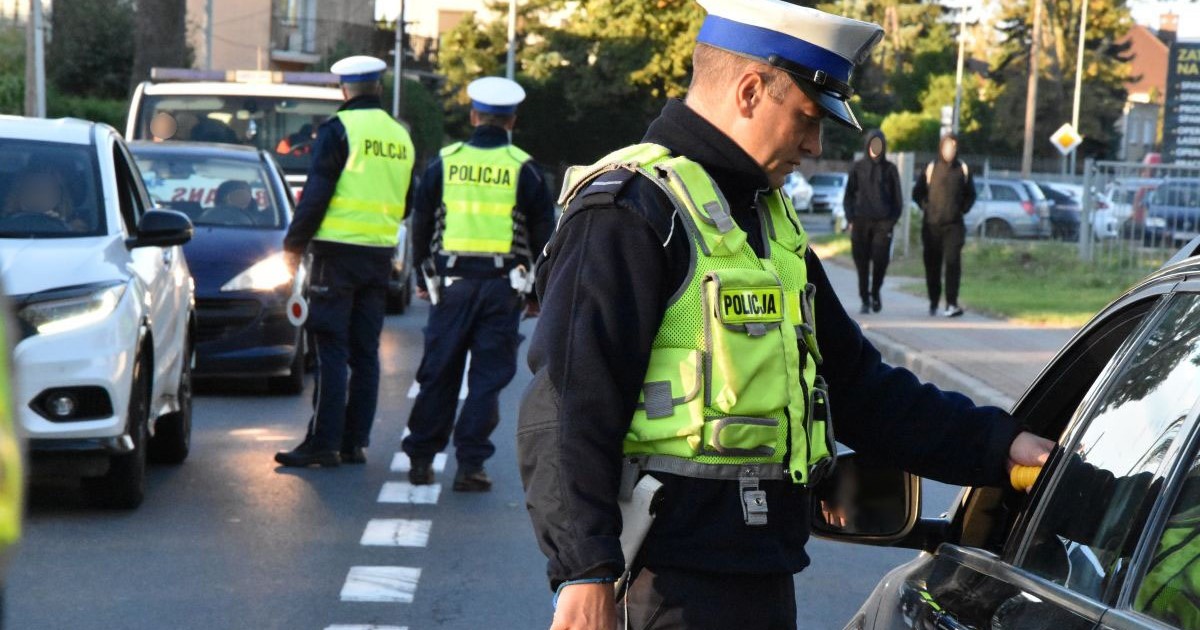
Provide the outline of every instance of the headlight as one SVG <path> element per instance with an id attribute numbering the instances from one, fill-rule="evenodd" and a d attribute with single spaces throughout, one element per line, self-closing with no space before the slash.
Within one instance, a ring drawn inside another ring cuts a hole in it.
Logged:
<path id="1" fill-rule="evenodd" d="M 223 285 L 220 290 L 224 292 L 241 291 L 271 291 L 292 282 L 293 276 L 286 263 L 283 253 L 277 253 L 261 260 Z"/>
<path id="2" fill-rule="evenodd" d="M 1161 217 L 1148 217 L 1145 222 L 1147 227 L 1159 229 L 1163 229 L 1167 227 L 1167 222 L 1165 218 Z"/>
<path id="3" fill-rule="evenodd" d="M 51 334 L 79 328 L 104 320 L 116 309 L 126 289 L 126 285 L 122 283 L 67 290 L 47 293 L 32 297 L 32 301 L 21 308 L 18 314 L 21 319 L 40 334 Z"/>

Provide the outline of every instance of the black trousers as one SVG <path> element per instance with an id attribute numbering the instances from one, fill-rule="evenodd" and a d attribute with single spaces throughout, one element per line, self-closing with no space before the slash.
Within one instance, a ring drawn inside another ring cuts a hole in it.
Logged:
<path id="1" fill-rule="evenodd" d="M 851 238 L 852 256 L 858 273 L 859 295 L 865 303 L 871 297 L 878 297 L 882 286 L 890 259 L 890 251 L 895 221 L 888 219 L 868 220 L 860 219 L 853 223 Z"/>
<path id="2" fill-rule="evenodd" d="M 927 287 L 931 306 L 936 308 L 941 298 L 943 264 L 945 271 L 945 289 L 947 304 L 957 306 L 961 274 L 961 254 L 965 241 L 965 226 L 961 223 L 945 225 L 933 225 L 925 222 L 922 229 L 923 253 Z"/>
<path id="3" fill-rule="evenodd" d="M 625 599 L 618 603 L 619 615 L 623 618 L 628 610 L 628 627 L 637 630 L 796 630 L 796 606 L 793 576 L 789 574 L 751 575 L 731 575 L 662 568 L 656 569 L 643 568 L 629 586 Z"/>
<path id="4" fill-rule="evenodd" d="M 318 359 L 317 377 L 313 400 L 314 414 L 310 422 L 307 439 L 318 449 L 327 450 L 369 445 L 370 434 L 376 411 L 380 373 L 378 353 L 379 340 L 384 320 L 390 267 L 390 255 L 369 254 L 315 255 L 312 265 L 312 278 L 309 289 L 309 315 L 306 325 L 312 336 Z"/>
<path id="5" fill-rule="evenodd" d="M 461 279 L 442 289 L 440 302 L 432 307 L 425 331 L 424 356 L 416 374 L 420 387 L 408 424 L 410 434 L 402 441 L 402 449 L 413 459 L 431 459 L 445 448 L 453 436 L 457 461 L 470 466 L 481 466 L 496 451 L 490 437 L 500 421 L 498 397 L 515 375 L 520 338 L 519 329 L 522 301 L 505 277 L 492 279 Z M 455 418 L 468 351 L 472 357 L 467 378 L 468 390 L 456 423 Z"/>

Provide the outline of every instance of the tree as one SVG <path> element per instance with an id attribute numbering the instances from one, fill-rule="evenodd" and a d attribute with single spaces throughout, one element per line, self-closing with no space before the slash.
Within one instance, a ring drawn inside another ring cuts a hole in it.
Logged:
<path id="1" fill-rule="evenodd" d="M 134 8 L 131 0 L 71 0 L 67 2 L 56 2 L 51 17 L 51 34 L 47 54 L 48 79 L 52 86 L 62 93 L 74 96 L 101 98 L 127 98 L 130 82 L 130 74 L 134 56 L 134 44 L 130 34 L 134 29 Z"/>
<path id="2" fill-rule="evenodd" d="M 1133 24 L 1125 0 L 1090 0 L 1085 42 L 1084 72 L 1082 86 L 1080 129 L 1086 139 L 1079 151 L 1089 156 L 1105 156 L 1117 140 L 1116 122 L 1122 114 L 1127 92 L 1124 84 L 1129 75 L 1129 43 L 1119 43 Z M 1042 53 L 1039 62 L 1037 121 L 1035 152 L 1044 156 L 1059 155 L 1045 138 L 1060 124 L 1071 120 L 1081 0 L 1063 0 L 1043 3 Z M 1023 128 L 1033 12 L 1029 0 L 1007 3 L 1001 16 L 1001 29 L 1007 37 L 991 71 L 999 87 L 994 107 L 996 122 L 991 138 L 995 145 L 1018 151 L 1022 141 L 1021 135 L 1012 130 Z"/>
<path id="3" fill-rule="evenodd" d="M 186 0 L 137 0 L 134 35 L 135 45 L 131 80 L 136 83 L 149 78 L 151 68 L 158 66 L 167 67 L 187 67 L 191 65 L 193 54 L 187 43 L 186 20 Z"/>
<path id="4" fill-rule="evenodd" d="M 888 139 L 888 149 L 894 151 L 928 151 L 937 146 L 939 140 L 940 126 L 939 118 L 916 112 L 903 111 L 890 114 L 883 119 L 880 125 L 881 130 Z"/>

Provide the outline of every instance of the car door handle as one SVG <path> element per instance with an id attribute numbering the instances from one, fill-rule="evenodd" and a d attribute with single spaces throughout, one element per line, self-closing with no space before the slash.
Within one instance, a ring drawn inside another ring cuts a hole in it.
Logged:
<path id="1" fill-rule="evenodd" d="M 169 248 L 163 250 L 162 256 L 162 260 L 164 267 L 170 267 L 173 261 L 174 257 L 174 250 Z"/>

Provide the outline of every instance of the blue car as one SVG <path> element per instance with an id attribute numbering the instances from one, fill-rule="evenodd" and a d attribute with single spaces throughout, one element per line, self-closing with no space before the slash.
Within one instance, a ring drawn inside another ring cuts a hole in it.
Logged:
<path id="1" fill-rule="evenodd" d="M 194 238 L 183 248 L 195 282 L 197 325 L 195 376 L 202 377 L 267 377 L 270 388 L 280 393 L 298 394 L 304 389 L 305 345 L 302 330 L 287 319 L 286 303 L 293 291 L 294 279 L 284 260 L 283 242 L 291 217 L 294 203 L 280 167 L 267 152 L 244 146 L 177 142 L 167 143 L 137 142 L 129 143 L 155 205 L 186 213 L 195 226 Z"/>
<path id="2" fill-rule="evenodd" d="M 1147 245 L 1170 247 L 1180 245 L 1200 236 L 1200 179 L 1165 179 L 1160 186 L 1147 196 L 1144 240 Z"/>

